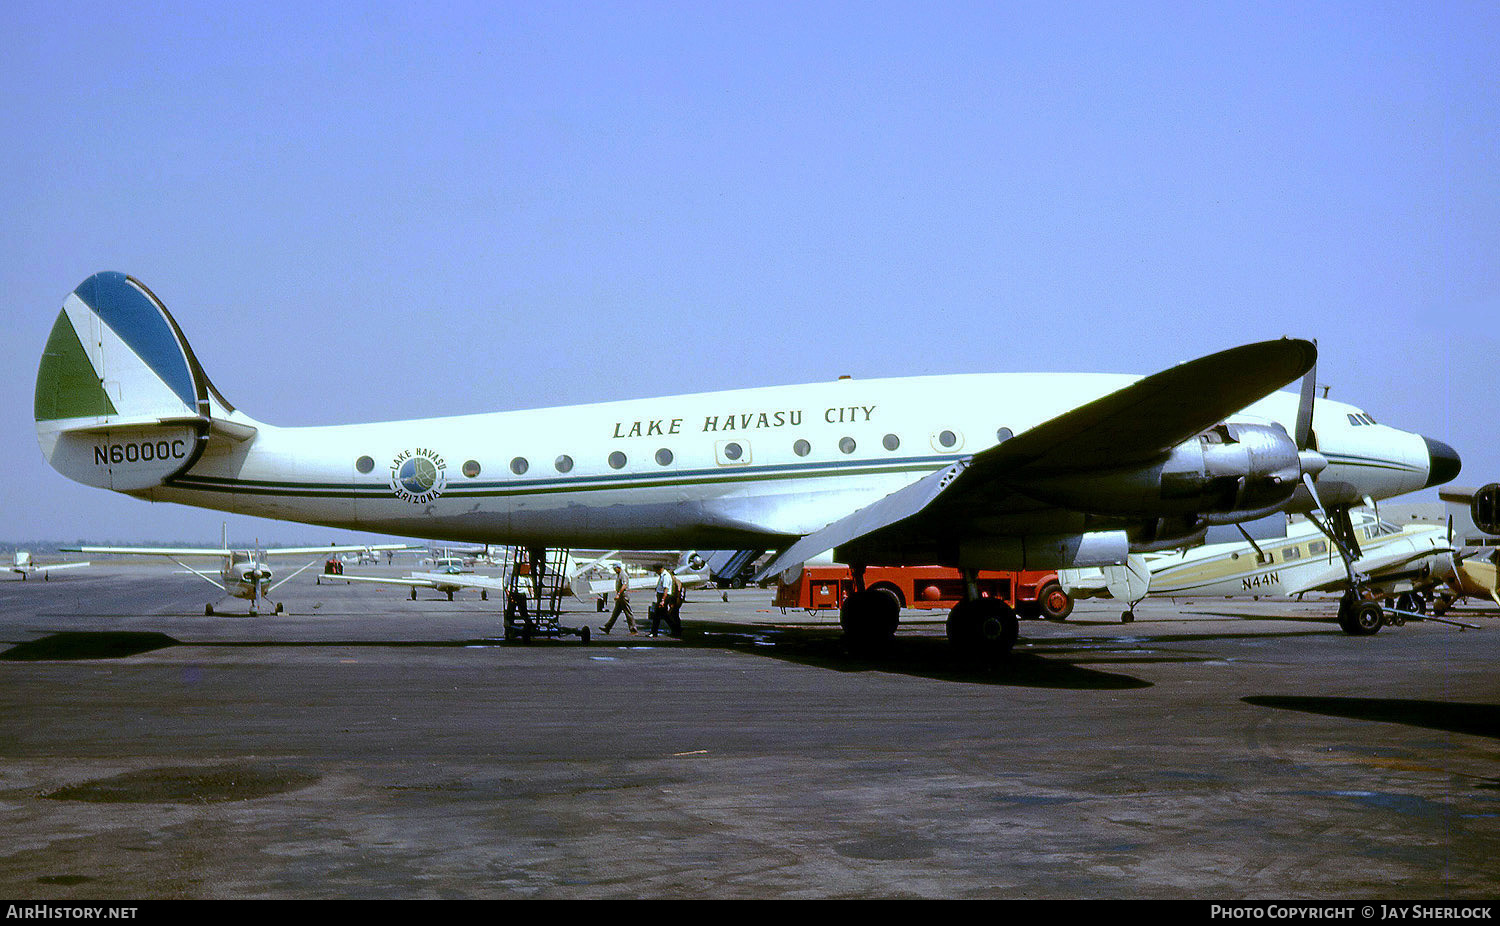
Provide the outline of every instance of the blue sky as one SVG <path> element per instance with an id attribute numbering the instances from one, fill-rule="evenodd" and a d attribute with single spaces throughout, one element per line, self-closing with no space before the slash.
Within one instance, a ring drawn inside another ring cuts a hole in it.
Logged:
<path id="1" fill-rule="evenodd" d="M 90 273 L 111 268 L 137 275 L 169 306 L 219 390 L 257 419 L 287 425 L 419 417 L 827 379 L 1009 370 L 1147 372 L 1242 342 L 1290 334 L 1319 340 L 1321 380 L 1383 421 L 1450 441 L 1466 459 L 1462 485 L 1500 480 L 1495 437 L 1500 263 L 1500 7 L 1492 3 L 363 3 L 147 4 L 11 1 L 0 49 L 0 284 L 8 333 L 0 342 L 0 384 L 14 411 L 1 419 L 3 539 L 217 539 L 222 514 L 123 498 L 69 482 L 46 466 L 29 415 L 37 359 L 62 299 Z M 325 542 L 346 535 L 320 528 L 231 517 L 236 540 Z"/>

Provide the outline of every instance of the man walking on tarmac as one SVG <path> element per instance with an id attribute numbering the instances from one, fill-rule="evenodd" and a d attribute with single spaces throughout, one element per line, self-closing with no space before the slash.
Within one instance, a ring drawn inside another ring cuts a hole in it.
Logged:
<path id="1" fill-rule="evenodd" d="M 609 621 L 600 629 L 603 634 L 609 634 L 614 624 L 623 611 L 630 634 L 634 635 L 638 633 L 629 602 L 629 582 L 621 565 L 614 565 L 615 576 L 615 589 L 616 599 Z"/>

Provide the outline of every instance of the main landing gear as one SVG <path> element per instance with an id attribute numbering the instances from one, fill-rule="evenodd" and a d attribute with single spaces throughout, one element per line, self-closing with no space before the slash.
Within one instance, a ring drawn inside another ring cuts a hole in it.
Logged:
<path id="1" fill-rule="evenodd" d="M 965 598 L 950 611 L 947 623 L 947 632 L 950 642 L 961 654 L 987 659 L 1003 657 L 1010 653 L 1018 637 L 1019 623 L 1016 613 L 1004 599 L 980 597 L 974 570 L 965 570 Z M 892 591 L 882 587 L 864 588 L 864 567 L 855 565 L 852 570 L 855 591 L 846 597 L 840 609 L 840 621 L 846 643 L 852 652 L 868 653 L 888 644 L 894 635 L 899 621 L 900 601 Z"/>
<path id="2" fill-rule="evenodd" d="M 856 591 L 846 597 L 840 608 L 840 621 L 846 643 L 852 651 L 871 652 L 889 643 L 894 636 L 899 621 L 900 601 L 889 591 L 881 588 L 863 589 L 863 568 L 854 568 Z"/>
<path id="3" fill-rule="evenodd" d="M 1001 658 L 1010 653 L 1018 637 L 1019 623 L 1016 614 L 1003 599 L 993 598 L 967 597 L 951 610 L 947 622 L 947 632 L 950 643 L 962 653 L 975 655 L 981 658 Z"/>

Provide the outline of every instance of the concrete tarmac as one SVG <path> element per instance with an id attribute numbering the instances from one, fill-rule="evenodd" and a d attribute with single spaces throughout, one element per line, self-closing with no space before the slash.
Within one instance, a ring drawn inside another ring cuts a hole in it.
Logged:
<path id="1" fill-rule="evenodd" d="M 172 566 L 110 564 L 0 587 L 0 895 L 12 899 L 297 898 L 891 898 L 1494 899 L 1500 891 L 1499 619 L 1473 611 L 1452 614 L 1478 630 L 1424 621 L 1353 639 L 1337 630 L 1331 601 L 1149 600 L 1123 625 L 1117 602 L 1082 602 L 1067 623 L 1025 621 L 1015 654 L 999 665 L 975 665 L 950 651 L 939 612 L 908 610 L 890 651 L 862 658 L 844 652 L 834 614 L 779 613 L 766 590 L 694 592 L 684 610 L 684 640 L 597 633 L 604 616 L 576 603 L 563 624 L 593 627 L 593 637 L 503 644 L 498 602 L 372 585 L 317 585 L 310 571 L 279 590 L 288 614 L 258 617 Z M 209 600 L 232 616 L 204 616 Z"/>

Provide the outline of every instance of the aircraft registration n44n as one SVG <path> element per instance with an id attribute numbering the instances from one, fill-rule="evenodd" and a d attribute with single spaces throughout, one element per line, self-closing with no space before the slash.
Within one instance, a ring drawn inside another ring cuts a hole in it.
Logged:
<path id="1" fill-rule="evenodd" d="M 1245 521 L 1280 510 L 1325 510 L 1335 525 L 1365 498 L 1384 499 L 1447 481 L 1458 473 L 1458 455 L 1446 444 L 1378 423 L 1354 406 L 1313 398 L 1314 343 L 1283 338 L 1234 347 L 1144 377 L 1090 373 L 1005 373 L 836 381 L 562 407 L 324 427 L 276 427 L 252 418 L 227 401 L 209 380 L 175 320 L 152 292 L 125 273 L 102 272 L 85 279 L 63 302 L 39 365 L 34 413 L 41 449 L 52 466 L 73 480 L 143 498 L 321 525 L 459 542 L 598 548 L 778 550 L 764 575 L 787 573 L 826 551 L 853 567 L 857 588 L 840 613 L 851 642 L 879 642 L 894 632 L 900 605 L 861 581 L 864 566 L 942 564 L 967 571 L 1121 565 L 1129 554 L 1194 544 L 1211 525 Z M 1007 605 L 974 593 L 949 614 L 948 636 L 963 649 L 1003 653 L 1013 646 L 1018 624 Z M 1301 395 L 1277 391 L 1302 377 Z"/>

